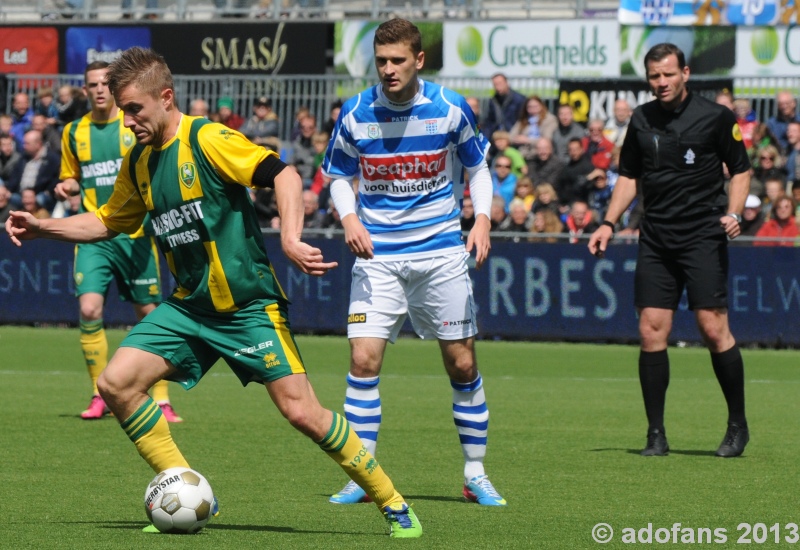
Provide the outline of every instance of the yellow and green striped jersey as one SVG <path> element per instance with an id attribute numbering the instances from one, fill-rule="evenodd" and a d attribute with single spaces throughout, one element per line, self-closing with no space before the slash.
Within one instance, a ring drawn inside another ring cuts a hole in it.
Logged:
<path id="1" fill-rule="evenodd" d="M 258 298 L 286 304 L 287 300 L 278 282 L 267 256 L 262 235 L 248 191 L 255 168 L 272 152 L 253 144 L 239 132 L 201 118 L 183 115 L 175 137 L 162 147 L 135 145 L 123 161 L 113 195 L 95 214 L 110 229 L 124 233 L 136 228 L 149 212 L 152 229 L 178 286 L 172 297 L 181 301 L 188 308 L 201 312 L 231 312 Z"/>

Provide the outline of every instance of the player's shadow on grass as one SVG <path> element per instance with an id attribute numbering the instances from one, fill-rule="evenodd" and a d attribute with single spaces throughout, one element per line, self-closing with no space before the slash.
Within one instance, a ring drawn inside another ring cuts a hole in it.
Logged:
<path id="1" fill-rule="evenodd" d="M 205 531 L 247 531 L 268 532 L 298 534 L 320 534 L 343 535 L 353 536 L 354 535 L 372 535 L 371 533 L 357 532 L 328 531 L 300 529 L 284 526 L 219 524 L 215 523 L 206 527 L 201 531 L 195 535 L 186 535 L 187 537 L 196 536 L 202 536 Z M 102 528 L 107 529 L 120 529 L 140 531 L 150 524 L 144 522 L 134 521 L 117 521 L 115 522 L 97 522 L 102 524 Z M 92 522 L 78 522 L 81 523 L 94 523 Z"/>
<path id="2" fill-rule="evenodd" d="M 426 500 L 427 501 L 452 502 L 465 502 L 465 499 L 462 497 L 448 496 L 430 495 L 412 495 L 404 494 L 403 496 L 406 501 Z M 320 496 L 327 498 L 331 495 L 325 494 Z M 373 504 L 370 502 L 368 503 L 359 503 L 362 504 Z"/>
<path id="3" fill-rule="evenodd" d="M 669 454 L 692 456 L 715 456 L 715 451 L 711 450 L 678 450 L 670 448 Z M 621 451 L 629 454 L 640 455 L 642 450 L 643 449 L 633 449 L 611 448 L 597 448 L 595 449 L 590 449 L 589 452 L 619 452 Z"/>

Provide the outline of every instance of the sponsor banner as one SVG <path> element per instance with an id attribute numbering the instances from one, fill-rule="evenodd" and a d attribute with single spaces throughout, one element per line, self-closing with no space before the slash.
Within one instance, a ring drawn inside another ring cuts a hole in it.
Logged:
<path id="1" fill-rule="evenodd" d="M 613 110 L 614 102 L 618 99 L 626 99 L 632 108 L 655 99 L 649 91 L 649 85 L 642 80 L 569 80 L 563 79 L 560 81 L 559 104 L 569 104 L 573 107 L 574 117 L 576 121 L 584 123 L 589 120 L 594 119 L 607 120 L 613 116 Z M 687 85 L 693 92 L 713 100 L 718 92 L 724 89 L 733 90 L 733 80 L 729 78 L 690 80 Z"/>
<path id="2" fill-rule="evenodd" d="M 67 74 L 83 74 L 86 66 L 95 61 L 101 61 L 112 62 L 121 55 L 123 51 L 131 47 L 136 46 L 147 48 L 151 47 L 151 37 L 150 28 L 143 26 L 115 26 L 104 27 L 90 26 L 78 27 L 68 27 L 65 32 L 65 70 Z"/>
<path id="3" fill-rule="evenodd" d="M 638 341 L 638 324 L 633 303 L 633 282 L 638 246 L 622 244 L 611 246 L 602 260 L 589 255 L 584 244 L 538 244 L 495 241 L 489 258 L 481 270 L 471 270 L 479 327 L 483 338 Z M 800 279 L 796 267 L 800 259 L 800 247 L 730 247 L 729 316 L 733 333 L 741 344 L 800 345 Z M 7 239 L 0 239 L 0 323 L 77 323 L 78 310 L 72 280 L 73 245 L 52 241 L 31 241 L 18 248 Z M 328 261 L 338 261 L 340 267 L 320 278 L 301 273 L 281 253 L 277 237 L 264 239 L 282 287 L 292 302 L 290 316 L 293 329 L 299 332 L 345 333 L 347 324 L 368 321 L 357 312 L 348 318 L 350 271 L 354 258 L 341 239 L 308 238 L 310 245 L 320 248 Z M 676 313 L 671 340 L 700 342 L 695 319 L 683 298 Z M 113 285 L 105 306 L 104 319 L 110 325 L 132 324 L 136 321 L 130 305 L 119 301 Z M 165 280 L 164 289 L 173 285 Z"/>
<path id="4" fill-rule="evenodd" d="M 345 74 L 356 77 L 370 77 L 375 78 L 377 74 L 374 62 L 373 43 L 375 31 L 382 21 L 349 19 L 342 21 L 336 21 L 334 28 L 334 73 L 339 74 Z M 419 29 L 422 36 L 422 44 L 425 55 L 424 65 L 421 74 L 434 74 L 439 72 L 442 67 L 442 58 L 443 24 L 439 22 L 412 21 Z"/>
<path id="5" fill-rule="evenodd" d="M 467 76 L 490 77 L 499 71 L 511 77 L 546 77 L 559 78 L 582 77 L 611 77 L 619 75 L 619 49 L 613 37 L 618 36 L 619 26 L 615 20 L 571 20 L 475 23 L 446 23 L 444 29 L 444 63 L 441 74 L 447 76 Z"/>
<path id="6" fill-rule="evenodd" d="M 625 75 L 634 75 L 644 78 L 645 72 L 643 60 L 648 51 L 656 44 L 667 42 L 677 45 L 684 53 L 692 74 L 699 75 L 730 75 L 736 63 L 737 28 L 729 26 L 707 27 L 702 26 L 686 27 L 664 26 L 660 27 L 634 26 L 622 25 L 620 33 L 620 74 Z"/>
<path id="7" fill-rule="evenodd" d="M 329 39 L 332 24 L 324 23 L 270 23 L 237 21 L 237 24 L 201 23 L 161 24 L 151 26 L 153 48 L 163 55 L 173 73 L 183 75 L 226 74 L 295 74 L 314 75 L 325 74 L 327 63 L 325 52 L 330 48 Z"/>
<path id="8" fill-rule="evenodd" d="M 51 75 L 59 73 L 59 40 L 57 28 L 49 27 L 0 27 L 0 51 L 2 55 L 0 59 L 0 73 L 35 74 L 39 75 L 46 74 Z"/>
<path id="9" fill-rule="evenodd" d="M 738 76 L 779 76 L 796 75 L 800 66 L 800 27 L 796 26 L 786 27 L 739 28 L 736 32 L 736 62 L 734 74 Z"/>
<path id="10" fill-rule="evenodd" d="M 625 24 L 651 25 L 656 26 L 670 25 L 675 26 L 708 25 L 760 25 L 789 24 L 796 20 L 798 10 L 797 3 L 783 0 L 620 0 L 618 15 L 619 22 Z"/>

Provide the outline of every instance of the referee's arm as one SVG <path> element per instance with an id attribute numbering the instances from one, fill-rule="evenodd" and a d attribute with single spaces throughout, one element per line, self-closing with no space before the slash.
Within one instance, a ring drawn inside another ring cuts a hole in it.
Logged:
<path id="1" fill-rule="evenodd" d="M 615 185 L 612 195 L 603 223 L 592 235 L 588 245 L 590 253 L 598 257 L 603 257 L 606 248 L 613 235 L 613 228 L 637 195 L 636 180 L 626 176 L 620 175 Z"/>
<path id="2" fill-rule="evenodd" d="M 746 198 L 749 192 L 750 182 L 750 175 L 749 171 L 745 171 L 732 176 L 729 184 L 728 193 L 728 207 L 726 215 L 722 216 L 720 220 L 720 224 L 730 239 L 733 239 L 741 233 L 740 225 L 737 219 L 727 214 L 735 214 L 740 216 L 744 208 Z"/>

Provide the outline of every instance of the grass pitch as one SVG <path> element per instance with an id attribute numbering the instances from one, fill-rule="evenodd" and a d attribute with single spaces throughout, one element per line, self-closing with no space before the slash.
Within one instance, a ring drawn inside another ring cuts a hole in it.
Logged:
<path id="1" fill-rule="evenodd" d="M 460 497 L 462 457 L 451 415 L 451 391 L 435 344 L 408 339 L 389 347 L 381 382 L 384 418 L 377 455 L 384 468 L 417 511 L 426 533 L 418 541 L 389 541 L 384 522 L 373 505 L 333 506 L 326 498 L 345 484 L 345 475 L 312 443 L 294 431 L 270 403 L 265 388 L 253 384 L 243 389 L 224 364 L 220 364 L 190 393 L 172 385 L 172 402 L 186 422 L 172 427 L 174 438 L 191 463 L 208 478 L 220 500 L 222 514 L 195 536 L 146 535 L 143 495 L 152 473 L 112 418 L 88 422 L 77 417 L 89 401 L 90 389 L 75 329 L 0 328 L 0 548 L 223 548 L 340 549 L 381 548 L 397 544 L 415 548 L 468 549 L 525 548 L 601 548 L 592 538 L 592 528 L 601 521 L 614 528 L 614 539 L 602 548 L 623 548 L 623 530 L 652 527 L 652 532 L 681 523 L 676 542 L 701 528 L 724 529 L 726 541 L 712 546 L 733 548 L 747 530 L 739 524 L 765 524 L 750 533 L 750 539 L 765 532 L 770 547 L 785 546 L 792 522 L 799 523 L 796 484 L 799 353 L 790 351 L 744 350 L 751 442 L 742 458 L 725 460 L 712 456 L 725 431 L 725 405 L 704 348 L 670 349 L 672 376 L 667 405 L 667 431 L 672 451 L 668 458 L 637 456 L 645 441 L 646 427 L 637 374 L 638 350 L 632 346 L 479 342 L 478 353 L 491 413 L 487 472 L 510 505 L 506 508 L 486 508 L 464 503 Z M 349 351 L 345 337 L 300 337 L 299 344 L 319 398 L 327 406 L 341 412 Z M 125 333 L 108 331 L 113 349 Z"/>

